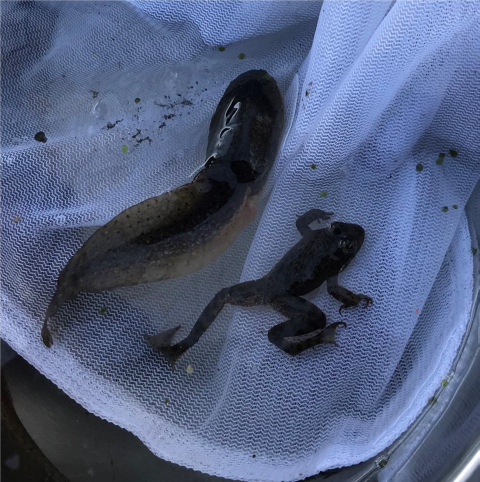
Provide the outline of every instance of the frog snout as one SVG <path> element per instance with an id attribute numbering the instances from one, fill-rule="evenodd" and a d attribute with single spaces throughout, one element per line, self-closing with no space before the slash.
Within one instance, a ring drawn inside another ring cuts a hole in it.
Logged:
<path id="1" fill-rule="evenodd" d="M 357 251 L 361 247 L 364 241 L 365 237 L 365 231 L 362 226 L 356 224 L 352 224 L 351 227 L 352 234 L 352 238 L 355 239 L 357 246 Z"/>
<path id="2" fill-rule="evenodd" d="M 342 249 L 344 253 L 349 255 L 353 257 L 359 251 L 361 247 L 365 237 L 365 233 L 364 229 L 360 226 L 355 224 L 344 224 L 343 227 L 343 235 L 339 241 L 339 245 Z M 332 232 L 335 233 L 335 229 L 337 231 L 342 231 L 337 225 Z"/>

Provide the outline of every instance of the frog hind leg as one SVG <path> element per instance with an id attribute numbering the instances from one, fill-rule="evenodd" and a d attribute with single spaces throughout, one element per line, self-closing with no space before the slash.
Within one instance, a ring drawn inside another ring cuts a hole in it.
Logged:
<path id="1" fill-rule="evenodd" d="M 302 298 L 287 293 L 281 297 L 275 298 L 270 304 L 275 310 L 288 317 L 289 319 L 272 327 L 268 333 L 268 338 L 270 342 L 285 352 L 293 356 L 298 354 L 317 345 L 330 343 L 336 345 L 335 338 L 336 328 L 341 325 L 346 326 L 346 324 L 342 322 L 333 323 L 326 328 L 326 316 L 316 305 Z M 308 335 L 313 334 L 310 337 L 299 340 L 287 340 L 289 338 Z"/>
<path id="2" fill-rule="evenodd" d="M 190 332 L 184 339 L 173 345 L 171 343 L 180 326 L 164 331 L 152 336 L 146 335 L 145 337 L 151 348 L 161 353 L 167 360 L 172 367 L 185 352 L 195 345 L 215 320 L 225 305 L 230 304 L 240 306 L 251 306 L 264 304 L 263 291 L 259 285 L 260 281 L 251 281 L 242 283 L 220 290 L 208 304 L 203 311 Z"/>
<path id="3" fill-rule="evenodd" d="M 356 307 L 363 300 L 365 300 L 365 307 L 367 307 L 371 304 L 373 304 L 373 299 L 367 295 L 361 294 L 356 294 L 345 288 L 339 285 L 338 286 L 337 275 L 327 279 L 327 290 L 329 294 L 342 303 L 342 305 L 339 310 L 340 314 L 344 308 Z"/>

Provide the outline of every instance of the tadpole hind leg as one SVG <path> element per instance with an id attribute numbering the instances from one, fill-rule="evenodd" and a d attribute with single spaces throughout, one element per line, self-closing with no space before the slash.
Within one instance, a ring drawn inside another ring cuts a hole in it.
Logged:
<path id="1" fill-rule="evenodd" d="M 166 330 L 155 335 L 144 335 L 144 337 L 150 346 L 157 351 L 161 352 L 167 359 L 170 365 L 174 366 L 175 362 L 182 354 L 180 350 L 173 350 L 171 344 L 174 337 L 177 332 L 182 326 L 179 325 L 171 329 Z"/>
<path id="2" fill-rule="evenodd" d="M 293 356 L 297 355 L 302 352 L 319 344 L 331 343 L 335 344 L 335 332 L 337 327 L 342 324 L 346 326 L 343 322 L 334 323 L 325 328 L 326 322 L 326 316 L 316 305 L 302 298 L 287 293 L 281 297 L 274 299 L 270 304 L 275 310 L 286 316 L 290 317 L 290 319 L 274 326 L 268 331 L 268 338 L 270 342 L 285 352 Z M 287 338 L 297 337 L 310 334 L 311 332 L 312 336 L 301 340 L 288 340 Z"/>
<path id="3" fill-rule="evenodd" d="M 250 281 L 235 285 L 229 288 L 225 288 L 218 292 L 205 308 L 190 332 L 184 339 L 173 345 L 171 343 L 180 326 L 169 329 L 152 336 L 146 334 L 145 338 L 151 347 L 164 355 L 168 362 L 173 367 L 180 357 L 198 342 L 201 337 L 215 320 L 225 305 L 229 304 L 241 306 L 251 306 L 263 304 L 263 299 L 262 290 L 258 289 L 259 281 Z"/>

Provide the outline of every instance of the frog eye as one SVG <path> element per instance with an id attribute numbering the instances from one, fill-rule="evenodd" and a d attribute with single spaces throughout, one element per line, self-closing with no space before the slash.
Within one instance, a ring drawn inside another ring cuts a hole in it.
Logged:
<path id="1" fill-rule="evenodd" d="M 333 234 L 335 235 L 339 235 L 341 234 L 341 230 L 337 227 L 333 229 Z"/>

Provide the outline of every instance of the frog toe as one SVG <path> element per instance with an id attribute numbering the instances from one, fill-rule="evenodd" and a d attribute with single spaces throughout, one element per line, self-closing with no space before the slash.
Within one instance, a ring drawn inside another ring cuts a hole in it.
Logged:
<path id="1" fill-rule="evenodd" d="M 352 298 L 345 300 L 345 301 L 339 309 L 339 313 L 341 314 L 343 310 L 344 309 L 353 307 L 357 307 L 361 301 L 365 301 L 365 308 L 373 304 L 373 299 L 370 297 L 366 295 L 361 294 L 357 294 Z"/>
<path id="2" fill-rule="evenodd" d="M 361 301 L 365 301 L 364 307 L 366 308 L 371 305 L 373 304 L 373 299 L 370 297 L 366 295 L 360 294 L 357 295 L 358 299 L 358 303 L 354 306 L 357 306 Z"/>
<path id="3" fill-rule="evenodd" d="M 365 307 L 367 307 L 371 305 L 373 305 L 373 299 L 371 297 L 363 295 L 363 300 L 365 300 Z"/>
<path id="4" fill-rule="evenodd" d="M 344 303 L 339 309 L 339 314 L 342 314 L 342 311 L 345 309 L 357 306 L 358 303 Z"/>
<path id="5" fill-rule="evenodd" d="M 334 212 L 327 212 L 319 210 L 320 213 L 319 214 L 317 219 L 318 221 L 319 222 L 323 220 L 329 220 L 334 214 Z"/>

